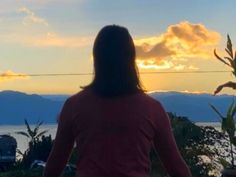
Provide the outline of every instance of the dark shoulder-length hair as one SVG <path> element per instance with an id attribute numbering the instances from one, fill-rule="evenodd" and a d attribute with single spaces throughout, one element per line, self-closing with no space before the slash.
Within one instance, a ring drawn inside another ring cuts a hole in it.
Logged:
<path id="1" fill-rule="evenodd" d="M 98 34 L 95 40 L 93 49 L 94 69 L 94 76 L 93 81 L 89 85 L 84 87 L 84 89 L 91 88 L 95 93 L 99 95 L 109 97 L 118 96 L 140 92 L 144 92 L 141 85 L 137 68 L 135 61 L 136 55 L 134 43 L 132 38 L 128 31 L 125 27 L 114 25 L 109 25 L 102 28 Z"/>

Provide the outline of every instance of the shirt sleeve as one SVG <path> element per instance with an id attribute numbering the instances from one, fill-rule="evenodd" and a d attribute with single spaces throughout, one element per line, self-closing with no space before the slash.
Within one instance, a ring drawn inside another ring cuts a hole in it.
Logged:
<path id="1" fill-rule="evenodd" d="M 58 126 L 56 136 L 54 141 L 53 146 L 48 159 L 46 165 L 43 175 L 43 177 L 60 177 L 61 174 L 66 165 L 72 150 L 74 143 L 75 138 L 73 132 L 73 128 L 72 117 L 73 113 L 72 108 L 69 102 L 69 100 L 67 100 L 64 105 L 60 114 L 58 122 Z"/>
<path id="2" fill-rule="evenodd" d="M 192 177 L 191 173 L 188 167 L 182 157 L 176 144 L 176 142 L 174 136 L 172 132 L 170 120 L 162 105 L 158 102 L 157 101 L 156 112 L 156 129 L 153 141 L 154 145 L 154 149 L 155 149 L 167 172 L 171 177 Z"/>

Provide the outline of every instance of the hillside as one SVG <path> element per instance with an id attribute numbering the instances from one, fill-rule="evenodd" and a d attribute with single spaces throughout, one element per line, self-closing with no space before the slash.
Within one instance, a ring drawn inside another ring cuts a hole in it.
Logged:
<path id="1" fill-rule="evenodd" d="M 56 123 L 57 117 L 64 102 L 68 95 L 45 95 L 27 94 L 19 92 L 13 91 L 2 91 L 0 94 L 0 125 L 5 124 L 23 124 L 24 118 L 28 119 L 30 123 L 34 123 L 38 120 L 42 120 L 46 123 Z M 185 116 L 189 117 L 192 121 L 197 122 L 208 122 L 219 121 L 219 120 L 215 113 L 210 108 L 209 104 L 213 104 L 220 109 L 223 113 L 226 112 L 227 106 L 233 101 L 233 96 L 227 95 L 214 96 L 207 94 L 196 94 L 176 92 L 153 92 L 149 94 L 154 98 L 159 100 L 164 106 L 167 111 L 175 113 L 178 115 Z"/>
<path id="2" fill-rule="evenodd" d="M 38 121 L 39 120 L 43 120 L 47 123 L 55 123 L 56 121 L 57 116 L 61 108 L 64 101 L 57 101 L 51 100 L 35 94 L 29 95 L 24 93 L 13 91 L 3 91 L 1 92 L 0 93 L 0 124 L 23 124 L 25 118 L 28 119 L 30 123 L 34 123 Z"/>
<path id="3" fill-rule="evenodd" d="M 233 96 L 231 95 L 223 95 L 215 96 L 208 94 L 194 94 L 190 93 L 174 92 L 155 92 L 150 94 L 153 98 L 158 99 L 164 106 L 167 111 L 170 112 L 176 113 L 178 115 L 185 116 L 189 117 L 192 121 L 197 122 L 214 122 L 219 121 L 219 119 L 215 113 L 210 107 L 209 104 L 212 104 L 218 108 L 222 113 L 226 113 L 227 108 L 231 104 L 233 100 Z"/>

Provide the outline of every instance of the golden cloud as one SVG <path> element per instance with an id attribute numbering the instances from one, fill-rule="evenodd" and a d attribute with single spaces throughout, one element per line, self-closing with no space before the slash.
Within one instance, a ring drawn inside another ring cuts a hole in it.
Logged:
<path id="1" fill-rule="evenodd" d="M 8 70 L 2 73 L 0 73 L 0 81 L 5 81 L 19 79 L 28 79 L 30 78 L 29 75 L 21 73 L 16 73 L 10 70 Z"/>
<path id="2" fill-rule="evenodd" d="M 155 59 L 140 60 L 138 59 L 136 60 L 138 67 L 145 69 L 170 69 L 173 65 L 173 63 L 169 61 L 162 60 L 158 61 L 153 60 Z"/>
<path id="3" fill-rule="evenodd" d="M 179 64 L 175 66 L 174 69 L 180 71 L 180 70 L 184 70 L 186 66 L 181 64 Z"/>
<path id="4" fill-rule="evenodd" d="M 153 61 L 152 65 L 156 65 L 160 64 L 160 61 L 167 61 L 173 64 L 173 67 L 177 67 L 177 69 L 183 69 L 184 66 L 178 67 L 179 63 L 175 63 L 181 61 L 188 61 L 188 59 L 193 58 L 209 59 L 212 55 L 212 50 L 219 42 L 220 34 L 214 31 L 209 30 L 202 24 L 193 24 L 187 21 L 184 21 L 179 23 L 168 27 L 166 32 L 158 36 L 146 38 L 135 40 L 136 49 L 137 55 L 138 60 L 137 61 L 138 65 L 141 61 L 143 62 L 146 60 Z M 187 67 L 190 69 L 196 69 L 193 67 Z"/>

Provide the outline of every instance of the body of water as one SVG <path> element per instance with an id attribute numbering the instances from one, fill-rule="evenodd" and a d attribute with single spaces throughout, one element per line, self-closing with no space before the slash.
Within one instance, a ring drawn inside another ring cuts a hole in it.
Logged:
<path id="1" fill-rule="evenodd" d="M 23 152 L 28 148 L 28 144 L 29 140 L 28 138 L 21 135 L 16 134 L 16 132 L 21 131 L 26 131 L 26 126 L 24 125 L 3 125 L 1 126 L 0 127 L 0 135 L 7 134 L 12 136 L 16 138 L 17 142 L 17 148 L 22 152 Z M 49 131 L 44 135 L 48 135 L 51 134 L 52 138 L 54 139 L 56 134 L 57 126 L 57 124 L 45 124 L 40 127 L 40 131 L 47 130 Z M 221 129 L 221 124 L 216 122 L 208 122 L 210 123 L 204 122 L 198 122 L 200 123 L 196 123 L 196 125 L 203 126 L 212 126 L 218 130 L 220 131 Z M 36 126 L 34 125 L 30 125 L 32 129 Z"/>
<path id="2" fill-rule="evenodd" d="M 14 136 L 12 137 L 16 138 L 17 144 L 17 148 L 22 152 L 23 152 L 28 148 L 28 144 L 29 140 L 27 137 L 20 135 L 19 136 L 16 132 L 22 131 L 26 131 L 26 126 L 24 125 L 1 125 L 0 128 L 0 135 L 6 134 L 9 135 Z M 57 126 L 57 124 L 46 124 L 41 126 L 39 131 L 48 130 L 48 132 L 44 135 L 48 135 L 51 134 L 52 138 L 54 139 L 56 134 Z M 35 126 L 36 125 L 31 125 L 29 126 L 33 129 Z"/>

